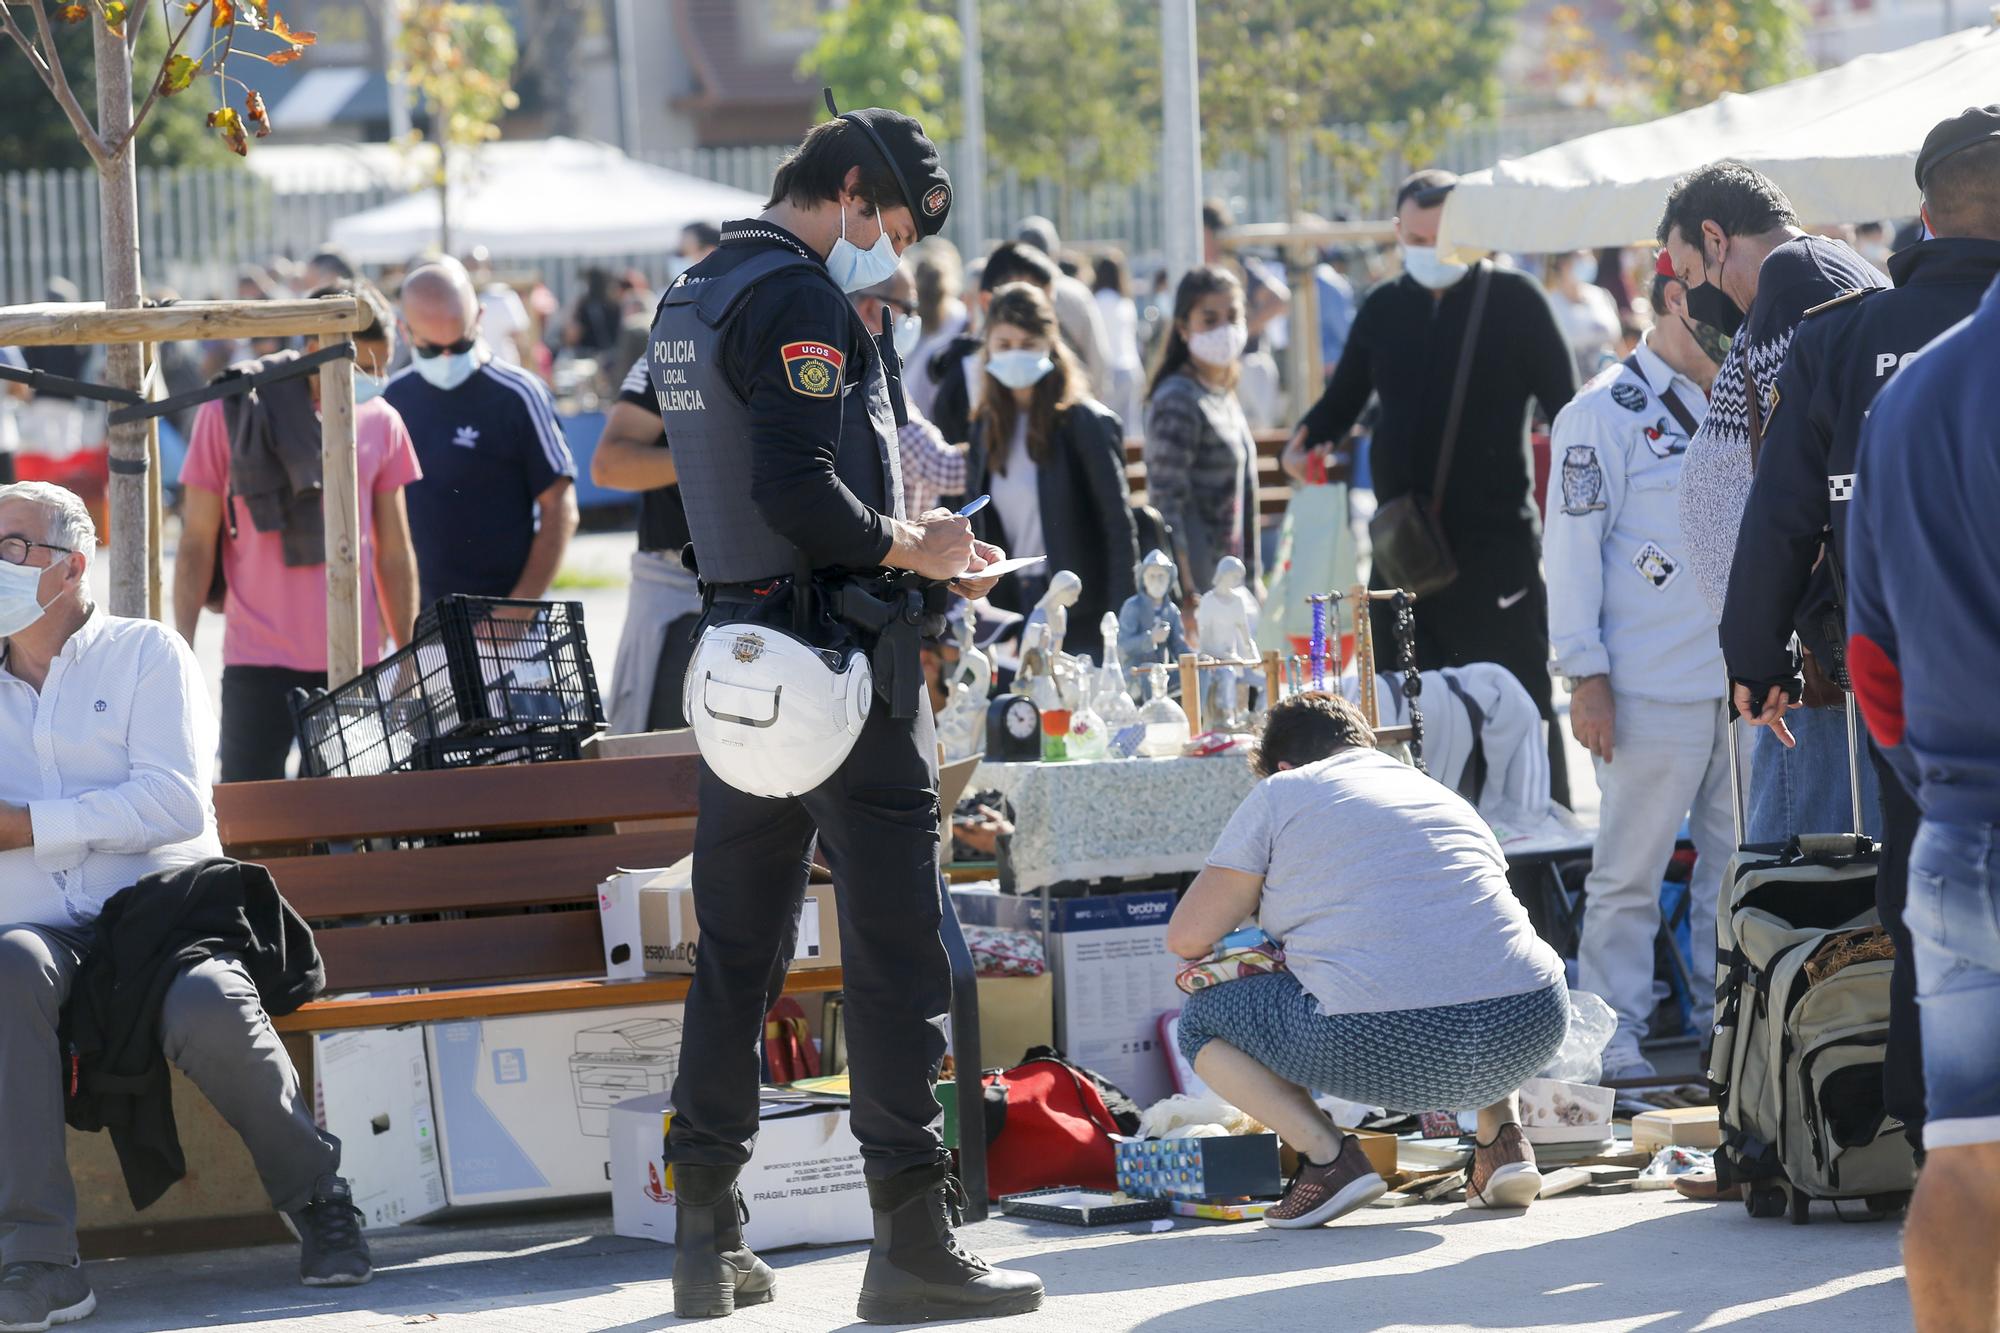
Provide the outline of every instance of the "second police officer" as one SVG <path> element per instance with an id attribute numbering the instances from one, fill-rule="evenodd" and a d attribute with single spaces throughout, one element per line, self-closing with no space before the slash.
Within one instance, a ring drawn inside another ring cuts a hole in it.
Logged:
<path id="1" fill-rule="evenodd" d="M 2000 103 L 1968 110 L 1934 127 L 1919 152 L 1915 169 L 1929 238 L 1897 252 L 1888 262 L 1894 288 L 1856 290 L 1807 311 L 1778 378 L 1730 575 L 1720 638 L 1738 709 L 1790 743 L 1782 722 L 1786 701 L 1800 697 L 1796 666 L 1789 644 L 1794 632 L 1821 662 L 1843 663 L 1845 633 L 1840 591 L 1848 502 L 1865 479 L 1856 477 L 1855 456 L 1863 425 L 1877 394 L 1909 356 L 1973 311 L 2000 271 Z M 1877 878 L 1878 911 L 1895 944 L 1890 1033 L 1884 1069 L 1885 1104 L 1918 1145 L 1925 1114 L 1914 970 L 1903 917 L 1909 853 L 1921 816 L 1913 798 L 1878 750 L 1873 756 L 1882 794 L 1883 855 Z"/>
<path id="2" fill-rule="evenodd" d="M 992 585 L 976 573 L 1002 555 L 947 511 L 904 518 L 892 403 L 893 353 L 864 326 L 845 296 L 889 277 L 904 249 L 944 226 L 952 193 L 935 148 L 914 118 L 872 107 L 816 125 L 778 168 L 764 213 L 723 226 L 721 244 L 665 293 L 651 334 L 651 378 L 678 478 L 706 610 L 685 696 L 704 756 L 692 879 L 700 937 L 667 1149 L 677 1195 L 675 1310 L 681 1317 L 722 1315 L 773 1298 L 774 1274 L 743 1245 L 736 1181 L 759 1125 L 759 1042 L 771 979 L 803 894 L 815 841 L 834 877 L 849 1029 L 852 1126 L 861 1146 L 876 1231 L 858 1306 L 864 1321 L 897 1322 L 1024 1313 L 1040 1307 L 1043 1285 L 1033 1274 L 992 1268 L 960 1249 L 952 1233 L 960 1196 L 935 1126 L 950 972 L 942 940 L 936 742 L 918 660 L 922 611 L 941 608 L 944 585 L 977 597 Z M 823 739 L 844 720 L 852 729 L 831 752 Z"/>

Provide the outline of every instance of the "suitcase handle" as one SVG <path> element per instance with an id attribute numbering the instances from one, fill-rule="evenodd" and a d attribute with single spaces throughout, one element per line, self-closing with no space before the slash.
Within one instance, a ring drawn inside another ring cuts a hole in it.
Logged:
<path id="1" fill-rule="evenodd" d="M 1739 747 L 1742 738 L 1736 730 L 1739 724 L 1745 725 L 1735 705 L 1733 683 L 1727 683 L 1724 705 L 1726 709 L 1732 807 L 1736 844 L 1739 851 L 1747 850 L 1747 805 Z M 1860 771 L 1856 697 L 1851 691 L 1844 691 L 1844 700 L 1852 834 L 1857 838 L 1864 837 Z"/>

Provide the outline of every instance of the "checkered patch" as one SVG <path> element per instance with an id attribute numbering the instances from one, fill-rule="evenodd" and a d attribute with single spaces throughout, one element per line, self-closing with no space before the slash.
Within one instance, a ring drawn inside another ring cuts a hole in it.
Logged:
<path id="1" fill-rule="evenodd" d="M 1854 490 L 1855 474 L 1842 474 L 1838 475 L 1829 475 L 1827 479 L 1829 502 L 1840 502 L 1850 500 Z"/>

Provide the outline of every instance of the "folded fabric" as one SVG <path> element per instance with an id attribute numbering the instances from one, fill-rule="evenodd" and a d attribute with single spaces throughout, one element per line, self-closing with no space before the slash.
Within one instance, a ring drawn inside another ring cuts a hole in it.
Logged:
<path id="1" fill-rule="evenodd" d="M 1039 977 L 1047 970 L 1046 957 L 1040 937 L 1033 932 L 1001 928 L 969 925 L 962 928 L 979 977 Z"/>

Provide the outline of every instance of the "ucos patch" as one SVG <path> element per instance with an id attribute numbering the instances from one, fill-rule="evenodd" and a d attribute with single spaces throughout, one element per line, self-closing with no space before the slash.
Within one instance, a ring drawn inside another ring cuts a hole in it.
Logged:
<path id="1" fill-rule="evenodd" d="M 816 342 L 796 342 L 782 346 L 781 354 L 790 386 L 801 395 L 816 397 L 832 397 L 837 393 L 840 369 L 843 363 L 842 354 L 832 346 Z"/>

